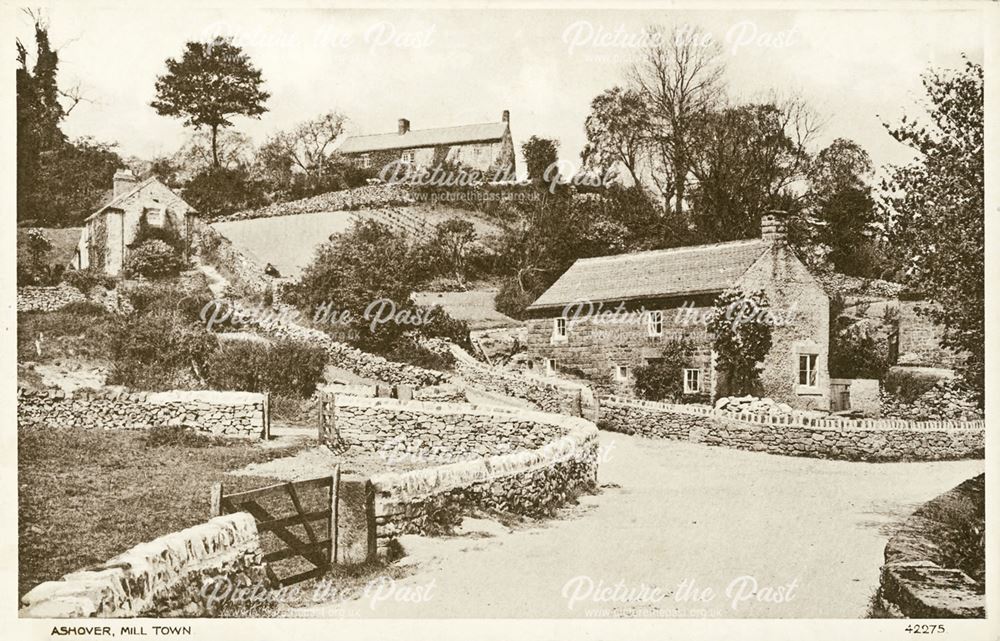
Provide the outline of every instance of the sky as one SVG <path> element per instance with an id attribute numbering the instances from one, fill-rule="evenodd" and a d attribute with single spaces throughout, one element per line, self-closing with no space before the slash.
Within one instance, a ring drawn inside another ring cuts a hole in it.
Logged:
<path id="1" fill-rule="evenodd" d="M 503 110 L 509 108 L 515 147 L 532 135 L 558 139 L 561 159 L 577 160 L 586 140 L 583 126 L 591 99 L 606 88 L 626 82 L 628 70 L 641 50 L 644 25 L 699 27 L 722 49 L 729 98 L 737 103 L 793 94 L 802 98 L 824 121 L 817 149 L 840 137 L 854 140 L 867 149 L 876 165 L 906 162 L 912 154 L 888 135 L 882 121 L 895 122 L 905 112 L 914 113 L 923 95 L 920 74 L 929 66 L 960 66 L 962 53 L 980 63 L 983 57 L 983 21 L 979 10 L 753 10 L 456 10 L 206 9 L 145 6 L 141 10 L 63 5 L 46 9 L 53 44 L 60 49 L 60 86 L 79 85 L 89 101 L 79 104 L 63 123 L 66 133 L 118 144 L 121 155 L 144 158 L 173 153 L 189 135 L 179 120 L 157 115 L 150 106 L 156 76 L 165 72 L 164 59 L 180 56 L 185 42 L 220 34 L 234 37 L 264 74 L 268 110 L 259 120 L 235 116 L 234 127 L 260 144 L 268 135 L 333 109 L 348 116 L 352 133 L 394 132 L 398 118 L 409 118 L 413 129 L 498 121 Z M 21 14 L 17 34 L 33 50 L 31 19 Z"/>

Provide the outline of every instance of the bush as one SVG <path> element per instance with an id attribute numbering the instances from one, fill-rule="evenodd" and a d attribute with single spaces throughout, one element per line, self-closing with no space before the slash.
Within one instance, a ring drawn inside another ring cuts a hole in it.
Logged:
<path id="1" fill-rule="evenodd" d="M 327 353 L 320 347 L 297 341 L 286 340 L 270 344 L 253 341 L 241 341 L 228 343 L 214 352 L 207 363 L 209 384 L 216 389 L 255 392 L 265 392 L 288 397 L 307 398 L 313 394 L 322 379 L 327 360 Z"/>
<path id="2" fill-rule="evenodd" d="M 424 318 L 426 322 L 420 325 L 417 332 L 422 338 L 439 338 L 446 339 L 468 351 L 472 350 L 469 334 L 469 328 L 467 322 L 455 319 L 445 312 L 441 306 L 435 305 L 434 307 L 424 310 L 425 314 Z"/>
<path id="3" fill-rule="evenodd" d="M 201 311 L 212 299 L 210 293 L 203 291 L 193 291 L 177 285 L 161 283 L 156 285 L 146 284 L 139 284 L 130 287 L 125 294 L 129 303 L 137 314 L 146 314 L 157 312 L 179 312 L 184 320 L 190 322 L 201 322 Z"/>
<path id="4" fill-rule="evenodd" d="M 65 273 L 64 280 L 70 285 L 85 294 L 89 293 L 95 287 L 99 285 L 105 289 L 110 290 L 114 288 L 117 280 L 100 270 L 91 267 L 83 270 L 70 270 Z"/>
<path id="5" fill-rule="evenodd" d="M 886 392 L 895 396 L 906 403 L 912 403 L 925 393 L 933 388 L 939 379 L 937 376 L 919 373 L 896 370 L 891 370 L 886 377 L 883 384 L 883 388 Z"/>
<path id="6" fill-rule="evenodd" d="M 537 298 L 529 292 L 522 292 L 516 280 L 511 278 L 503 282 L 495 298 L 495 306 L 498 311 L 512 318 L 521 319 L 525 318 L 525 309 Z"/>
<path id="7" fill-rule="evenodd" d="M 140 389 L 157 390 L 190 386 L 192 378 L 203 379 L 207 361 L 217 346 L 216 338 L 202 326 L 188 321 L 177 310 L 167 311 L 157 311 L 147 314 L 133 314 L 118 321 L 111 329 L 109 339 L 112 364 L 108 379 L 108 384 L 121 384 Z"/>
<path id="8" fill-rule="evenodd" d="M 146 240 L 129 251 L 126 263 L 126 273 L 131 276 L 141 276 L 152 279 L 156 279 L 177 275 L 185 265 L 183 259 L 178 251 L 162 240 Z"/>
<path id="9" fill-rule="evenodd" d="M 683 370 L 691 366 L 692 345 L 687 339 L 672 339 L 666 343 L 662 352 L 664 357 L 653 360 L 646 365 L 637 368 L 634 372 L 634 389 L 639 396 L 647 400 L 658 401 L 679 402 L 684 398 L 683 389 Z"/>
<path id="10" fill-rule="evenodd" d="M 64 306 L 59 310 L 65 314 L 86 317 L 102 317 L 108 315 L 108 311 L 100 304 L 87 300 L 83 301 L 74 301 Z"/>
<path id="11" fill-rule="evenodd" d="M 253 208 L 265 204 L 266 200 L 261 184 L 251 178 L 243 168 L 231 169 L 219 167 L 207 169 L 193 176 L 184 189 L 184 199 L 205 217 L 210 218 L 228 215 L 240 210 Z"/>
<path id="12" fill-rule="evenodd" d="M 884 379 L 889 366 L 887 345 L 885 341 L 877 341 L 867 333 L 850 328 L 836 334 L 830 344 L 829 367 L 831 378 L 853 378 Z"/>

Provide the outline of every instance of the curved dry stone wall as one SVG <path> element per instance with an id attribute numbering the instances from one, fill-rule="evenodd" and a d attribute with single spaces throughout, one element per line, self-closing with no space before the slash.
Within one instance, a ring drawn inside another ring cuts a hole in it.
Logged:
<path id="1" fill-rule="evenodd" d="M 26 286 L 17 288 L 17 312 L 26 312 L 41 311 L 46 312 L 58 310 L 72 303 L 86 301 L 87 297 L 77 289 L 64 283 L 54 287 Z"/>
<path id="2" fill-rule="evenodd" d="M 984 451 L 984 421 L 913 421 L 868 419 L 856 420 L 839 418 L 821 419 L 789 415 L 776 416 L 735 414 L 703 406 L 666 404 L 615 397 L 601 398 L 599 425 L 604 429 L 655 438 L 683 440 L 717 446 L 795 456 L 866 461 L 933 460 L 969 458 L 982 458 Z"/>
<path id="3" fill-rule="evenodd" d="M 579 418 L 518 409 L 360 397 L 338 396 L 334 399 L 336 428 L 353 446 L 369 449 L 398 444 L 410 456 L 444 464 L 406 472 L 377 475 L 371 479 L 375 490 L 376 537 L 382 552 L 390 540 L 402 533 L 445 533 L 471 510 L 489 510 L 534 516 L 548 515 L 580 494 L 595 491 L 598 465 L 598 431 L 592 422 Z"/>
<path id="4" fill-rule="evenodd" d="M 201 616 L 215 614 L 213 605 L 201 592 L 207 581 L 225 577 L 235 585 L 267 585 L 256 522 L 250 514 L 241 512 L 214 518 L 205 523 L 140 544 L 100 565 L 66 575 L 60 580 L 41 583 L 21 598 L 20 616 L 42 618 L 90 617 L 140 617 Z"/>
<path id="5" fill-rule="evenodd" d="M 264 394 L 244 392 L 200 391 L 136 392 L 119 388 L 83 389 L 72 391 L 18 389 L 18 424 L 26 426 L 38 425 L 57 428 L 142 429 L 159 426 L 184 426 L 217 435 L 245 437 L 256 437 L 263 434 L 267 417 L 266 398 Z"/>
<path id="6" fill-rule="evenodd" d="M 880 586 L 877 596 L 882 608 L 889 616 L 915 618 L 983 618 L 985 614 L 985 521 L 985 476 L 980 475 L 939 496 L 920 507 L 891 538 L 885 548 L 885 563 L 881 568 Z M 964 566 L 973 576 L 956 566 Z M 978 547 L 970 539 L 978 538 Z M 970 547 L 975 558 L 969 558 Z"/>

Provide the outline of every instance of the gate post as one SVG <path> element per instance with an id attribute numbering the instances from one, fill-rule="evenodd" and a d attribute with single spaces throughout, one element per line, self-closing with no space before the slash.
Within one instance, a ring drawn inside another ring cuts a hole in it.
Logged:
<path id="1" fill-rule="evenodd" d="M 214 518 L 222 515 L 221 504 L 223 487 L 221 482 L 214 482 L 211 488 L 210 505 L 210 517 Z"/>

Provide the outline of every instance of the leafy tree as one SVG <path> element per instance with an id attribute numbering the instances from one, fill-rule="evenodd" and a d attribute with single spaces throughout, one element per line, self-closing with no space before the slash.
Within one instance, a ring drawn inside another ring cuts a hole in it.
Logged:
<path id="1" fill-rule="evenodd" d="M 772 329 L 770 324 L 753 319 L 740 322 L 748 306 L 752 310 L 766 309 L 768 303 L 764 292 L 759 290 L 748 293 L 735 289 L 724 292 L 717 298 L 707 325 L 708 332 L 713 335 L 713 349 L 716 354 L 717 367 L 721 375 L 719 387 L 721 396 L 753 394 L 760 392 L 760 385 L 758 364 L 765 358 L 772 346 Z"/>
<path id="2" fill-rule="evenodd" d="M 943 344 L 969 355 L 963 371 L 965 379 L 982 398 L 984 387 L 984 171 L 983 67 L 967 59 L 963 67 L 951 70 L 931 69 L 923 75 L 927 112 L 914 117 L 903 117 L 896 126 L 886 125 L 891 136 L 917 151 L 919 157 L 909 165 L 891 167 L 891 176 L 880 185 L 880 216 L 891 248 L 903 256 L 908 268 L 909 283 L 938 305 L 928 306 L 926 313 L 944 328 Z"/>
<path id="3" fill-rule="evenodd" d="M 443 266 L 455 279 L 459 286 L 464 289 L 470 251 L 477 237 L 473 224 L 467 220 L 453 218 L 439 224 L 436 228 L 432 246 Z"/>
<path id="4" fill-rule="evenodd" d="M 522 144 L 522 150 L 525 160 L 528 178 L 538 184 L 547 179 L 555 180 L 554 170 L 549 169 L 557 164 L 559 143 L 555 140 L 542 138 L 533 135 Z"/>
<path id="5" fill-rule="evenodd" d="M 204 216 L 210 218 L 228 215 L 241 210 L 262 206 L 266 201 L 261 185 L 252 179 L 244 168 L 229 169 L 220 167 L 207 169 L 191 177 L 184 190 L 185 200 Z"/>
<path id="6" fill-rule="evenodd" d="M 29 70 L 28 49 L 17 40 L 16 100 L 17 118 L 17 219 L 55 226 L 78 224 L 99 205 L 115 171 L 122 163 L 112 146 L 85 139 L 69 142 L 60 128 L 62 121 L 80 98 L 60 89 L 57 82 L 59 55 L 50 45 L 47 26 L 41 19 L 35 18 L 36 49 L 34 64 Z M 73 101 L 67 110 L 59 100 L 68 97 Z"/>
<path id="7" fill-rule="evenodd" d="M 232 125 L 230 118 L 237 115 L 258 117 L 268 110 L 263 106 L 270 94 L 260 88 L 263 82 L 260 70 L 254 67 L 244 51 L 227 39 L 216 37 L 211 43 L 188 42 L 180 60 L 169 57 L 166 61 L 167 72 L 156 80 L 156 99 L 150 105 L 160 114 L 184 119 L 184 124 L 199 129 L 205 125 L 211 132 L 212 165 L 220 168 L 218 149 L 218 129 Z"/>
<path id="8" fill-rule="evenodd" d="M 805 175 L 809 160 L 806 146 L 811 135 L 808 117 L 800 103 L 782 105 L 773 102 L 732 107 L 706 114 L 693 144 L 687 152 L 691 162 L 691 172 L 698 180 L 690 190 L 693 222 L 703 242 L 717 242 L 758 236 L 760 216 L 772 209 L 787 209 L 791 199 L 788 192 L 790 186 Z"/>
<path id="9" fill-rule="evenodd" d="M 588 141 L 581 155 L 585 166 L 605 171 L 617 166 L 624 166 L 635 185 L 640 184 L 640 162 L 647 146 L 646 140 L 650 127 L 645 101 L 638 92 L 615 86 L 596 96 L 591 103 L 591 112 L 584 123 Z"/>

